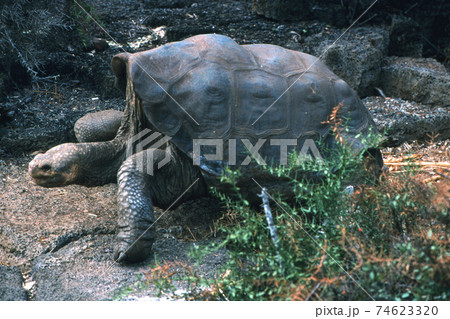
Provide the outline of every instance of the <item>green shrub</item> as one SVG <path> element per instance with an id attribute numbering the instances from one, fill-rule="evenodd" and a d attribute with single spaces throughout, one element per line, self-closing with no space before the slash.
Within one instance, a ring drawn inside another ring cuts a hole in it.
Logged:
<path id="1" fill-rule="evenodd" d="M 230 257 L 212 278 L 203 278 L 200 268 L 191 271 L 189 276 L 172 273 L 170 278 L 189 283 L 190 291 L 184 296 L 189 299 L 210 300 L 425 300 L 446 300 L 449 286 L 447 225 L 438 221 L 448 221 L 447 213 L 429 205 L 433 190 L 416 178 L 418 171 L 414 164 L 403 174 L 383 176 L 377 184 L 370 183 L 370 174 L 363 169 L 364 156 L 350 153 L 345 147 L 337 147 L 324 162 L 305 161 L 297 165 L 267 168 L 272 173 L 289 180 L 294 189 L 295 199 L 288 203 L 282 200 L 282 194 L 269 194 L 274 198 L 270 202 L 278 236 L 278 252 L 270 236 L 264 214 L 250 206 L 243 198 L 218 194 L 225 202 L 229 213 L 218 223 L 224 239 L 207 247 L 194 249 L 192 255 L 201 265 L 202 259 L 214 250 L 226 248 Z M 228 174 L 223 179 L 235 186 L 239 174 L 235 171 Z M 353 194 L 344 191 L 349 184 L 356 180 L 364 182 L 356 186 Z M 303 178 L 305 171 L 320 177 L 313 180 Z M 158 277 L 152 277 L 152 282 L 158 281 Z"/>

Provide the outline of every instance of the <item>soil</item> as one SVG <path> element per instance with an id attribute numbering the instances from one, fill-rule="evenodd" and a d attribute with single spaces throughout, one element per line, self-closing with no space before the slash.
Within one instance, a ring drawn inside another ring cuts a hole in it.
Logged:
<path id="1" fill-rule="evenodd" d="M 197 34 L 214 32 L 230 36 L 239 43 L 270 43 L 285 46 L 324 29 L 326 24 L 318 22 L 296 22 L 282 23 L 263 18 L 251 12 L 251 1 L 192 1 L 170 0 L 148 1 L 113 0 L 92 2 L 103 27 L 95 27 L 92 36 L 105 38 L 113 44 L 103 52 L 78 50 L 74 54 L 80 71 L 75 78 L 62 78 L 54 83 L 41 83 L 28 88 L 9 92 L 0 113 L 0 135 L 2 144 L 0 150 L 0 264 L 13 272 L 7 284 L 20 292 L 16 295 L 2 295 L 2 285 L 0 281 L 0 299 L 24 299 L 20 293 L 25 289 L 27 300 L 90 300 L 155 298 L 158 292 L 155 287 L 147 287 L 143 292 L 137 288 L 145 270 L 155 266 L 155 258 L 133 265 L 122 265 L 112 262 L 112 250 L 116 228 L 116 199 L 117 185 L 113 184 L 90 188 L 74 185 L 61 188 L 43 188 L 34 184 L 29 177 L 27 167 L 34 155 L 60 143 L 75 141 L 72 127 L 75 120 L 87 113 L 111 108 L 122 110 L 124 105 L 124 98 L 112 88 L 113 78 L 108 66 L 111 56 L 121 51 L 113 42 L 121 43 L 128 51 L 148 49 L 166 41 L 175 41 Z M 153 247 L 158 261 L 178 261 L 192 265 L 188 252 L 195 245 L 202 246 L 217 238 L 215 223 L 224 211 L 221 203 L 211 198 L 204 198 L 185 203 L 171 211 L 156 210 L 157 217 L 161 217 L 156 225 L 158 239 Z M 386 122 L 385 114 L 400 114 L 399 105 L 412 113 L 409 102 L 371 97 L 365 102 L 374 113 L 377 123 L 392 130 L 395 121 Z M 439 122 L 416 122 L 412 125 L 424 125 L 419 139 L 423 139 L 439 124 L 443 127 L 439 134 L 448 134 L 449 112 L 445 110 L 427 108 L 418 113 L 421 120 L 426 121 L 426 116 L 438 112 Z M 404 142 L 418 138 L 410 132 L 401 129 L 402 121 L 396 121 L 401 133 L 393 144 L 400 148 L 386 148 L 384 155 L 394 157 L 411 150 L 411 145 Z M 151 29 L 165 25 L 168 35 L 157 43 L 150 43 L 137 49 L 129 44 L 138 38 L 148 35 Z M 224 251 L 210 257 L 200 270 L 206 275 L 212 275 L 227 255 Z M 437 141 L 428 146 L 418 143 L 413 150 L 438 150 L 444 152 L 443 157 L 434 160 L 448 161 L 448 143 Z M 442 200 L 448 198 L 448 188 L 442 186 Z M 441 185 L 447 185 L 445 177 L 432 182 Z M 101 28 L 105 28 L 114 40 L 110 39 Z M 432 171 L 427 173 L 432 177 L 437 175 Z M 16 276 L 19 271 L 23 278 Z M 422 107 L 412 102 L 414 107 Z"/>
<path id="2" fill-rule="evenodd" d="M 26 156 L 1 161 L 0 184 L 2 191 L 0 195 L 0 260 L 3 265 L 17 266 L 28 282 L 36 283 L 29 292 L 31 300 L 89 300 L 110 299 L 123 287 L 132 286 L 138 279 L 137 275 L 152 263 L 151 259 L 140 264 L 123 266 L 113 262 L 112 250 L 116 228 L 116 198 L 117 186 L 113 184 L 90 188 L 74 185 L 62 188 L 47 189 L 35 185 L 28 175 L 26 167 L 33 156 Z M 214 232 L 214 220 L 218 218 L 221 210 L 220 203 L 209 198 L 184 203 L 175 210 L 164 212 L 157 208 L 155 212 L 158 219 L 157 228 L 158 240 L 154 246 L 154 251 L 160 261 L 189 261 L 187 255 L 194 242 L 211 237 Z"/>

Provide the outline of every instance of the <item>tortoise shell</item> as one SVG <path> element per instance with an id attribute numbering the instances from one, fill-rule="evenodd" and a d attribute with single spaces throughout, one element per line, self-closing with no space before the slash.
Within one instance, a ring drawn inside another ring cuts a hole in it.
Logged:
<path id="1" fill-rule="evenodd" d="M 224 154 L 227 154 L 228 140 L 247 139 L 253 143 L 260 139 L 296 139 L 300 148 L 305 139 L 328 138 L 331 126 L 329 120 L 334 108 L 339 106 L 339 115 L 345 118 L 346 132 L 343 136 L 351 142 L 352 147 L 359 149 L 363 147 L 359 138 L 354 138 L 360 133 L 366 134 L 370 127 L 377 131 L 371 116 L 354 91 L 314 56 L 269 44 L 239 45 L 230 38 L 222 35 L 207 34 L 195 36 L 179 42 L 170 43 L 152 50 L 127 55 L 127 75 L 132 81 L 134 91 L 150 128 L 172 137 L 172 142 L 183 152 L 192 158 L 193 139 L 223 139 L 224 143 Z M 267 144 L 259 150 L 262 156 L 270 159 L 279 156 L 280 150 Z M 237 151 L 242 156 L 247 150 L 238 142 Z M 115 68 L 113 59 L 113 69 L 120 80 L 124 73 Z"/>

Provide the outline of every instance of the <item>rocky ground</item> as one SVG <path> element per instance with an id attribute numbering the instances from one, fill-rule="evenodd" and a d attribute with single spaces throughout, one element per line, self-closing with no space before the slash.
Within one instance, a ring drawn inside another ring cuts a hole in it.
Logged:
<path id="1" fill-rule="evenodd" d="M 356 26 L 331 49 L 325 49 L 344 31 L 320 22 L 278 22 L 261 17 L 252 12 L 250 1 L 178 1 L 160 0 L 157 5 L 151 1 L 114 0 L 93 2 L 95 12 L 112 39 L 99 27 L 93 28 L 93 36 L 107 39 L 111 46 L 105 50 L 77 51 L 72 53 L 72 67 L 81 69 L 74 78 L 63 78 L 53 83 L 45 83 L 11 91 L 0 105 L 0 300 L 82 300 L 133 299 L 144 296 L 156 297 L 156 288 L 149 287 L 140 292 L 136 289 L 145 271 L 154 265 L 154 259 L 135 265 L 122 266 L 112 262 L 112 249 L 115 230 L 117 188 L 115 184 L 89 188 L 74 185 L 62 188 L 46 189 L 35 185 L 28 176 L 27 165 L 34 155 L 60 143 L 74 141 L 73 123 L 86 113 L 112 108 L 122 110 L 125 102 L 113 87 L 113 77 L 109 69 L 109 59 L 121 50 L 119 45 L 130 51 L 141 50 L 202 33 L 220 33 L 231 37 L 240 43 L 271 43 L 321 56 L 330 68 L 357 90 L 380 128 L 388 137 L 384 156 L 389 157 L 413 150 L 419 152 L 427 149 L 443 151 L 438 161 L 448 161 L 448 140 L 450 136 L 449 87 L 449 74 L 443 65 L 428 59 L 387 57 L 389 50 L 389 26 Z M 157 225 L 158 240 L 153 247 L 158 260 L 177 261 L 192 264 L 187 254 L 194 244 L 201 246 L 216 238 L 215 225 L 223 210 L 219 202 L 206 198 L 186 203 L 168 212 L 156 211 L 161 218 Z M 225 257 L 224 253 L 211 256 L 201 269 L 207 275 L 211 275 Z M 152 30 L 165 25 L 163 37 L 156 35 Z M 428 146 L 423 141 L 432 139 L 434 143 Z M 448 198 L 448 188 L 442 198 Z"/>

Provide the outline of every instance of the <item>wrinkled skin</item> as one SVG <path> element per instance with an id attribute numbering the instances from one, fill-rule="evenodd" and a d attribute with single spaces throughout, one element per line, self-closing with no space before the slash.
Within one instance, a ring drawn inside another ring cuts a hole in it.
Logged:
<path id="1" fill-rule="evenodd" d="M 29 172 L 35 183 L 45 187 L 58 187 L 77 183 L 79 177 L 83 175 L 78 159 L 78 154 L 75 147 L 67 147 L 71 144 L 62 144 L 53 148 L 46 153 L 38 156 L 29 164 Z M 64 153 L 64 157 L 60 155 Z"/>
<path id="2" fill-rule="evenodd" d="M 36 183 L 45 187 L 58 187 L 70 184 L 98 185 L 118 181 L 118 233 L 113 259 L 123 262 L 138 262 L 150 256 L 152 243 L 155 239 L 153 205 L 168 209 L 188 199 L 206 195 L 209 184 L 216 183 L 221 172 L 215 165 L 224 166 L 232 159 L 203 163 L 199 166 L 193 164 L 193 141 L 197 139 L 221 139 L 224 144 L 224 154 L 229 154 L 229 142 L 247 140 L 253 145 L 260 139 L 286 139 L 298 141 L 297 152 L 306 139 L 323 139 L 332 148 L 335 142 L 329 120 L 333 113 L 336 124 L 345 116 L 346 130 L 344 137 L 356 153 L 367 148 L 358 136 L 377 131 L 371 116 L 352 89 L 312 56 L 271 45 L 257 45 L 239 46 L 232 39 L 219 35 L 200 35 L 148 51 L 133 54 L 123 53 L 112 58 L 112 67 L 119 88 L 126 92 L 127 104 L 123 115 L 116 113 L 93 114 L 82 118 L 76 125 L 77 137 L 81 143 L 62 144 L 36 156 L 29 164 L 29 172 Z M 260 150 L 260 154 L 269 161 L 279 158 L 280 149 L 267 143 Z M 379 149 L 370 149 L 374 171 L 378 171 L 383 164 Z M 237 164 L 247 157 L 248 153 L 243 143 L 237 143 Z M 272 176 L 261 176 L 265 187 L 278 187 L 279 181 Z M 249 182 L 243 188 L 253 195 L 260 191 L 254 183 Z M 160 132 L 158 139 L 143 143 L 156 132 Z M 254 173 L 249 168 L 244 176 L 250 181 Z M 146 128 L 152 134 L 136 139 Z M 169 136 L 171 141 L 157 143 Z M 340 112 L 332 113 L 338 105 Z M 108 132 L 103 134 L 102 127 Z"/>
<path id="3" fill-rule="evenodd" d="M 76 184 L 90 186 L 102 185 L 116 181 L 117 171 L 124 159 L 123 151 L 120 146 L 113 142 L 97 143 L 67 143 L 59 145 L 51 149 L 44 154 L 38 154 L 29 164 L 29 173 L 36 184 L 46 187 L 58 187 L 72 184 Z"/>
<path id="4" fill-rule="evenodd" d="M 120 126 L 123 116 L 123 112 L 114 110 L 107 110 L 98 112 L 86 114 L 75 123 L 74 132 L 78 142 L 93 142 L 108 141 L 114 139 Z"/>
<path id="5" fill-rule="evenodd" d="M 113 140 L 116 135 L 121 123 L 123 116 L 123 112 L 112 110 L 86 114 L 75 123 L 74 129 L 76 138 L 81 143 L 68 143 L 59 145 L 51 149 L 44 154 L 37 155 L 29 165 L 29 172 L 36 184 L 46 187 L 58 187 L 73 184 L 78 184 L 90 186 L 95 185 L 102 185 L 106 183 L 115 181 L 118 168 L 123 158 L 111 160 L 115 153 L 121 153 L 120 148 L 117 143 L 110 142 L 106 143 L 86 143 L 89 142 L 99 142 Z M 95 157 L 95 162 L 90 161 Z"/>

